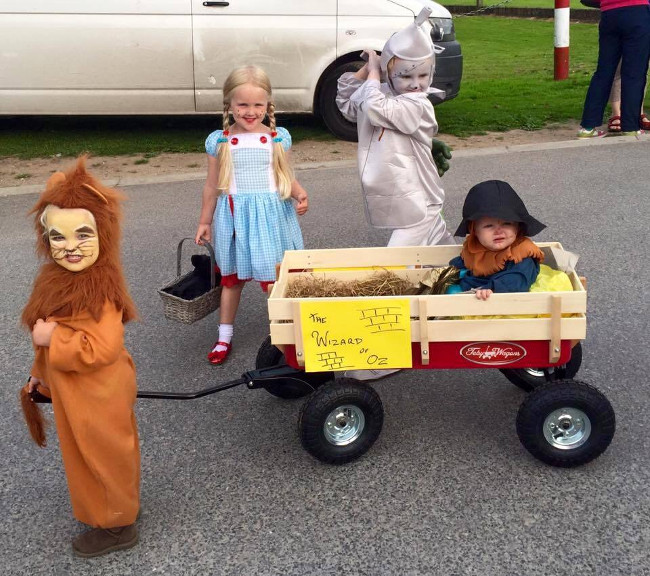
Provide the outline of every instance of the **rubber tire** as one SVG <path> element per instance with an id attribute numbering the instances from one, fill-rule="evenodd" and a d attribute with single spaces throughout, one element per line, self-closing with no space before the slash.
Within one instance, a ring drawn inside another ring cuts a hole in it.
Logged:
<path id="1" fill-rule="evenodd" d="M 330 373 L 304 373 L 304 377 L 301 382 L 294 379 L 289 379 L 285 380 L 279 379 L 277 381 L 266 383 L 264 387 L 271 394 L 279 398 L 288 400 L 301 398 L 307 396 L 320 386 L 334 378 L 334 374 Z M 269 334 L 263 342 L 260 347 L 257 354 L 255 364 L 255 368 L 266 368 L 280 364 L 286 364 L 284 355 L 280 350 L 271 343 L 271 337 Z"/>
<path id="2" fill-rule="evenodd" d="M 510 382 L 524 391 L 529 392 L 548 383 L 544 376 L 537 376 L 530 373 L 528 369 L 499 369 Z M 582 347 L 580 342 L 572 348 L 570 360 L 565 366 L 565 370 L 564 379 L 573 379 L 579 371 L 582 361 Z M 551 378 L 556 378 L 554 370 L 551 374 Z M 540 371 L 543 369 L 535 369 Z"/>
<path id="3" fill-rule="evenodd" d="M 369 450 L 379 436 L 383 427 L 384 411 L 380 397 L 372 387 L 347 378 L 342 378 L 319 389 L 306 401 L 301 410 L 298 425 L 302 446 L 317 459 L 326 463 L 340 465 L 357 459 Z M 345 404 L 353 405 L 362 411 L 365 419 L 365 425 L 359 437 L 348 445 L 336 446 L 328 441 L 323 431 L 324 424 L 329 414 L 338 407 Z"/>
<path id="4" fill-rule="evenodd" d="M 357 127 L 356 123 L 351 122 L 344 118 L 336 105 L 337 85 L 338 80 L 343 73 L 352 71 L 355 72 L 363 66 L 364 62 L 360 60 L 340 65 L 328 73 L 323 82 L 320 91 L 318 101 L 319 112 L 323 121 L 328 129 L 338 138 L 342 140 L 355 142 L 358 140 Z"/>
<path id="5" fill-rule="evenodd" d="M 537 388 L 526 397 L 519 410 L 516 422 L 517 433 L 522 444 L 533 456 L 549 465 L 566 468 L 578 466 L 593 460 L 603 453 L 609 445 L 615 433 L 615 415 L 611 404 L 601 392 L 591 385 L 575 380 L 559 380 Z M 547 416 L 555 410 L 568 407 L 580 409 L 588 416 L 591 423 L 591 432 L 586 441 L 576 448 L 560 449 L 551 445 L 543 435 L 543 425 Z"/>

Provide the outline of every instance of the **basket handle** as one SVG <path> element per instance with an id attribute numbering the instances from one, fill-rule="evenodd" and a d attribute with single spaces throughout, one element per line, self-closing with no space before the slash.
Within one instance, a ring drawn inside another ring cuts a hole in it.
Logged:
<path id="1" fill-rule="evenodd" d="M 216 284 L 216 277 L 215 272 L 216 260 L 214 250 L 212 246 L 205 238 L 200 238 L 203 242 L 203 246 L 208 250 L 210 256 L 211 264 L 210 272 L 211 282 L 211 287 L 214 288 Z M 185 241 L 190 240 L 194 240 L 194 238 L 187 237 L 180 240 L 178 244 L 177 251 L 177 277 L 181 277 L 181 264 L 182 246 Z"/>

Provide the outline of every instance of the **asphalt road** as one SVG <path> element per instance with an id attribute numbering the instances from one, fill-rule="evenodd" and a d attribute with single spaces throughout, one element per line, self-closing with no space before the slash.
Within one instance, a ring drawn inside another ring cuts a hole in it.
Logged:
<path id="1" fill-rule="evenodd" d="M 33 255 L 33 230 L 25 215 L 37 197 L 33 194 L 0 198 L 0 235 L 6 254 L 0 261 L 2 296 L 0 303 L 1 414 L 0 487 L 2 506 L 0 570 L 3 574 L 93 575 L 170 574 L 272 576 L 347 576 L 422 575 L 461 576 L 650 575 L 649 538 L 650 482 L 648 348 L 648 177 L 649 141 L 628 144 L 551 149 L 506 154 L 460 153 L 443 181 L 447 191 L 446 218 L 455 230 L 466 190 L 483 179 L 507 179 L 524 199 L 531 214 L 549 225 L 536 240 L 556 240 L 580 255 L 579 273 L 588 277 L 588 334 L 579 378 L 598 387 L 611 401 L 617 413 L 617 432 L 609 449 L 598 460 L 577 469 L 555 469 L 536 460 L 518 443 L 514 419 L 525 394 L 495 370 L 406 371 L 375 385 L 387 411 L 382 435 L 361 460 L 338 468 L 321 464 L 302 449 L 295 429 L 301 401 L 280 401 L 262 390 L 237 388 L 190 402 L 139 400 L 137 409 L 142 451 L 142 492 L 141 543 L 134 549 L 91 560 L 73 558 L 69 540 L 84 528 L 72 518 L 56 436 L 50 429 L 50 445 L 43 451 L 30 442 L 16 396 L 28 373 L 32 353 L 28 337 L 16 324 L 37 268 Z M 127 326 L 127 346 L 136 361 L 140 389 L 188 391 L 233 378 L 253 367 L 257 348 L 267 334 L 265 299 L 257 286 L 248 285 L 237 321 L 233 355 L 224 367 L 210 367 L 204 357 L 216 337 L 217 317 L 210 317 L 188 327 L 165 320 L 156 290 L 174 278 L 176 244 L 181 237 L 193 235 L 202 184 L 195 181 L 129 187 L 123 250 L 126 273 L 143 321 Z M 299 178 L 311 196 L 311 210 L 301 221 L 308 248 L 384 245 L 388 234 L 371 230 L 365 223 L 355 168 L 301 170 Z"/>

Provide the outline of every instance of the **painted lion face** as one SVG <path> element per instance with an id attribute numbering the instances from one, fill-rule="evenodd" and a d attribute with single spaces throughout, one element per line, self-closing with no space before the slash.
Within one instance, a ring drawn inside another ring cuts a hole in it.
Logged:
<path id="1" fill-rule="evenodd" d="M 72 272 L 79 272 L 93 265 L 99 257 L 99 239 L 95 219 L 92 213 L 82 208 L 69 208 L 63 209 L 50 204 L 43 213 L 43 223 L 50 249 L 51 256 L 57 264 Z"/>

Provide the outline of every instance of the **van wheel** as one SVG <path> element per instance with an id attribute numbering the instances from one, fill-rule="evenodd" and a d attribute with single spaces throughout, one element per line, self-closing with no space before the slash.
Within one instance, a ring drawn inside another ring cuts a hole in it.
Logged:
<path id="1" fill-rule="evenodd" d="M 294 378 L 279 378 L 273 381 L 268 381 L 264 383 L 264 388 L 271 394 L 279 398 L 286 399 L 296 399 L 304 397 L 334 377 L 334 373 L 309 373 L 303 372 L 300 379 Z M 255 369 L 268 368 L 280 364 L 286 364 L 284 354 L 276 347 L 271 342 L 270 334 L 263 342 L 258 351 L 255 363 Z"/>
<path id="2" fill-rule="evenodd" d="M 341 378 L 332 383 L 324 386 L 313 393 L 302 408 L 299 419 L 298 426 L 303 447 L 315 457 L 324 462 L 332 464 L 342 464 L 355 460 L 369 450 L 380 434 L 383 424 L 384 412 L 381 400 L 376 391 L 369 386 L 347 378 Z"/>
<path id="3" fill-rule="evenodd" d="M 609 445 L 615 433 L 615 416 L 612 406 L 604 395 L 594 387 L 582 382 L 571 380 L 561 380 L 549 383 L 532 391 L 526 398 L 519 410 L 516 423 L 517 433 L 522 444 L 533 456 L 550 465 L 561 467 L 572 467 L 584 464 L 598 457 Z"/>
<path id="4" fill-rule="evenodd" d="M 356 61 L 340 65 L 328 73 L 323 82 L 319 96 L 319 110 L 322 118 L 326 126 L 337 138 L 348 141 L 356 142 L 358 139 L 356 123 L 350 122 L 343 117 L 336 104 L 337 82 L 341 75 L 346 72 L 356 72 L 364 65 L 364 61 Z"/>
<path id="5" fill-rule="evenodd" d="M 523 369 L 499 369 L 509 381 L 524 391 L 529 392 L 547 383 L 543 368 L 527 368 Z M 560 377 L 566 379 L 571 379 L 575 377 L 578 372 L 582 362 L 582 348 L 580 342 L 571 349 L 571 356 L 564 368 L 564 376 L 559 376 L 560 372 L 557 368 L 548 368 L 551 381 L 556 380 Z"/>

